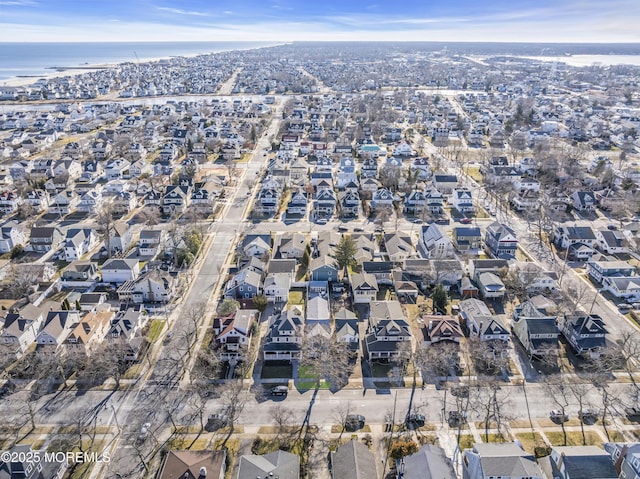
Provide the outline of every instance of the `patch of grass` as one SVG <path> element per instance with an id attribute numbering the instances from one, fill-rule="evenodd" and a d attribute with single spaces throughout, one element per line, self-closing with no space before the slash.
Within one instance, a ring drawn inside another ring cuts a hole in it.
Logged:
<path id="1" fill-rule="evenodd" d="M 567 446 L 576 446 L 583 445 L 582 436 L 581 431 L 567 431 Z M 564 437 L 562 431 L 554 431 L 550 432 L 544 432 L 553 446 L 560 446 L 564 445 Z M 585 437 L 587 445 L 598 445 L 602 443 L 601 437 L 595 431 L 585 431 Z"/>
<path id="2" fill-rule="evenodd" d="M 298 381 L 295 387 L 299 390 L 306 390 L 317 389 L 315 388 L 326 390 L 330 389 L 330 384 L 325 381 L 326 380 L 321 380 L 319 387 L 315 379 L 311 381 Z"/>
<path id="3" fill-rule="evenodd" d="M 515 434 L 516 439 L 518 439 L 526 451 L 533 454 L 535 453 L 535 447 L 541 447 L 545 445 L 544 441 L 542 437 L 539 433 L 535 432 L 529 432 L 525 433 Z"/>
<path id="4" fill-rule="evenodd" d="M 331 430 L 332 433 L 353 433 L 357 435 L 356 433 L 370 433 L 371 429 L 369 425 L 365 425 L 360 429 L 356 431 L 347 431 L 347 430 L 343 428 L 343 426 L 339 424 L 334 424 L 336 425 L 332 425 Z"/>
<path id="5" fill-rule="evenodd" d="M 150 343 L 155 343 L 158 339 L 165 327 L 166 323 L 165 319 L 158 319 L 153 320 L 150 326 L 148 335 L 148 339 Z"/>
<path id="6" fill-rule="evenodd" d="M 135 364 L 133 364 L 123 375 L 123 379 L 135 379 L 141 374 L 143 365 L 139 363 Z"/>
<path id="7" fill-rule="evenodd" d="M 209 442 L 207 437 L 200 437 L 195 440 L 195 436 L 191 437 L 187 436 L 179 436 L 171 439 L 167 444 L 168 449 L 188 450 L 199 451 L 208 450 L 208 442 Z"/>
<path id="8" fill-rule="evenodd" d="M 298 305 L 302 305 L 304 302 L 304 293 L 301 291 L 290 291 L 288 297 L 288 302 L 289 304 Z"/>
<path id="9" fill-rule="evenodd" d="M 473 448 L 475 441 L 472 434 L 464 434 L 459 437 L 461 438 L 460 439 L 459 444 L 460 450 L 469 449 Z"/>

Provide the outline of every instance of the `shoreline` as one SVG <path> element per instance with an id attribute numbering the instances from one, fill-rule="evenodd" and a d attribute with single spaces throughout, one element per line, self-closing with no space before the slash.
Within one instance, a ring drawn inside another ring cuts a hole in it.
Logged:
<path id="1" fill-rule="evenodd" d="M 125 64 L 138 64 L 154 63 L 166 60 L 172 61 L 183 58 L 194 58 L 199 56 L 212 55 L 223 53 L 257 50 L 276 47 L 290 44 L 292 42 L 280 42 L 272 44 L 266 44 L 262 46 L 254 46 L 242 48 L 223 49 L 215 51 L 190 53 L 181 55 L 167 55 L 161 56 L 140 58 L 135 60 L 117 61 L 106 63 L 103 62 L 69 66 L 47 66 L 42 68 L 49 71 L 43 74 L 33 74 L 12 77 L 0 80 L 0 87 L 25 87 L 31 85 L 41 79 L 47 80 L 69 76 L 75 76 L 83 74 L 111 68 L 116 68 L 120 65 Z"/>

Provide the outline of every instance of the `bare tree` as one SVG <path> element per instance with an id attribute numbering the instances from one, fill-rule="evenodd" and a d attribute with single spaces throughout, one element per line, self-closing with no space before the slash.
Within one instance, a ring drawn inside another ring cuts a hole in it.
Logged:
<path id="1" fill-rule="evenodd" d="M 235 426 L 245 407 L 249 399 L 249 391 L 245 387 L 242 380 L 231 379 L 227 381 L 224 385 L 219 388 L 219 400 L 223 407 L 224 411 L 227 416 L 230 429 L 230 434 L 234 433 Z"/>
<path id="2" fill-rule="evenodd" d="M 564 424 L 565 422 L 567 408 L 570 404 L 570 399 L 572 396 L 572 391 L 565 382 L 562 375 L 556 375 L 554 376 L 546 376 L 544 383 L 544 390 L 547 396 L 558 409 L 560 413 L 560 417 L 554 420 L 559 420 L 563 435 L 563 445 L 567 446 L 567 432 Z"/>
<path id="3" fill-rule="evenodd" d="M 317 377 L 317 381 L 316 386 L 319 387 L 322 379 L 326 380 L 330 384 L 332 388 L 339 388 L 343 386 L 347 383 L 349 374 L 352 366 L 351 361 L 353 353 L 349 348 L 348 343 L 336 340 L 335 337 L 328 337 L 321 335 L 317 335 L 306 339 L 302 349 L 302 357 L 300 361 L 301 366 L 307 367 L 310 373 Z"/>
<path id="4" fill-rule="evenodd" d="M 115 212 L 114 203 L 111 201 L 104 201 L 98 213 L 95 218 L 96 223 L 100 232 L 103 234 L 108 257 L 111 258 L 111 236 L 114 230 L 115 224 Z"/>
<path id="5" fill-rule="evenodd" d="M 494 422 L 499 434 L 501 434 L 504 421 L 507 419 L 504 410 L 509 401 L 508 394 L 503 392 L 498 381 L 494 377 L 489 379 L 479 382 L 476 388 L 471 390 L 472 398 L 470 399 L 472 409 L 475 409 L 483 419 L 485 442 L 489 442 L 489 430 Z"/>
<path id="6" fill-rule="evenodd" d="M 589 384 L 572 381 L 567 383 L 567 386 L 578 406 L 578 408 L 581 413 L 591 407 L 591 405 L 587 398 L 591 388 Z M 584 428 L 585 422 L 584 418 L 580 421 L 582 440 L 583 445 L 587 445 L 586 437 Z"/>

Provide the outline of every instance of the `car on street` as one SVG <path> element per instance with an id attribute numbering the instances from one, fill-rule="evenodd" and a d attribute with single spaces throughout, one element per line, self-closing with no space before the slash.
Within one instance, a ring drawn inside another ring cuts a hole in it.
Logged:
<path id="1" fill-rule="evenodd" d="M 327 218 L 318 218 L 316 221 L 317 224 L 321 224 L 322 225 L 327 224 L 328 221 Z"/>
<path id="2" fill-rule="evenodd" d="M 208 432 L 213 432 L 218 430 L 224 427 L 229 423 L 227 414 L 217 413 L 209 416 L 207 423 L 205 426 L 205 430 Z"/>
<path id="3" fill-rule="evenodd" d="M 285 396 L 288 394 L 289 390 L 288 386 L 281 385 L 280 386 L 276 386 L 272 388 L 271 387 L 270 394 L 273 396 Z"/>
<path id="4" fill-rule="evenodd" d="M 549 416 L 551 420 L 555 423 L 563 423 L 568 421 L 568 415 L 559 410 L 555 409 L 551 411 Z"/>
<path id="5" fill-rule="evenodd" d="M 424 415 L 419 413 L 412 413 L 407 416 L 406 420 L 406 424 L 407 428 L 412 429 L 416 429 L 420 427 L 424 426 L 426 420 Z"/>
<path id="6" fill-rule="evenodd" d="M 450 224 L 450 220 L 447 218 L 439 218 L 435 220 L 435 223 L 439 225 L 448 225 Z"/>
<path id="7" fill-rule="evenodd" d="M 449 427 L 456 427 L 460 426 L 466 422 L 466 417 L 467 417 L 465 412 L 453 411 L 449 411 L 447 420 Z"/>
<path id="8" fill-rule="evenodd" d="M 618 227 L 616 225 L 612 224 L 608 224 L 607 227 L 608 230 L 610 230 L 614 231 L 618 229 Z"/>
<path id="9" fill-rule="evenodd" d="M 342 225 L 339 225 L 337 229 L 338 229 L 339 232 L 344 232 L 348 231 L 348 230 L 347 226 L 340 224 Z"/>
<path id="10" fill-rule="evenodd" d="M 353 231 L 356 232 L 364 232 L 364 228 L 360 227 L 355 227 Z"/>
<path id="11" fill-rule="evenodd" d="M 462 218 L 460 221 L 460 223 L 465 224 L 470 224 L 472 222 L 471 218 Z"/>
<path id="12" fill-rule="evenodd" d="M 627 311 L 633 309 L 633 306 L 630 304 L 625 303 L 621 303 L 617 306 L 619 310 L 623 311 Z"/>
<path id="13" fill-rule="evenodd" d="M 595 424 L 598 418 L 598 414 L 597 411 L 590 409 L 581 409 L 578 414 L 579 418 L 584 424 L 591 425 Z"/>
<path id="14" fill-rule="evenodd" d="M 365 417 L 361 415 L 350 414 L 346 416 L 344 424 L 345 429 L 349 431 L 355 431 L 363 428 L 365 424 Z"/>
<path id="15" fill-rule="evenodd" d="M 456 397 L 460 397 L 464 398 L 469 397 L 469 387 L 465 385 L 459 385 L 461 386 L 456 386 L 451 388 L 451 394 Z"/>

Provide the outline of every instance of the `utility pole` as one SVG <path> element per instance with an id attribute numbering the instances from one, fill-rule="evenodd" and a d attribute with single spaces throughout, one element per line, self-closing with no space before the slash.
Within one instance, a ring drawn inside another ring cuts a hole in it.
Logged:
<path id="1" fill-rule="evenodd" d="M 387 453 L 384 460 L 383 465 L 383 470 L 382 477 L 384 478 L 386 473 L 387 463 L 389 455 L 388 454 L 393 437 L 395 426 L 395 419 L 397 400 L 397 391 L 395 392 L 394 403 L 391 425 L 391 432 L 388 439 L 387 444 Z"/>

